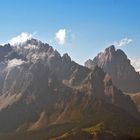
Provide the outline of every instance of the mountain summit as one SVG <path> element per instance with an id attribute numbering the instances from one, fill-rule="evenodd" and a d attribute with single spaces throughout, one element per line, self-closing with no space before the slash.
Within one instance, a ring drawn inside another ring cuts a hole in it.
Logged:
<path id="1" fill-rule="evenodd" d="M 100 53 L 92 60 L 88 60 L 85 62 L 85 66 L 91 69 L 95 67 L 95 65 L 99 66 L 100 67 L 112 77 L 113 82 L 117 88 L 118 88 L 125 92 L 139 92 L 140 90 L 140 76 L 139 72 L 136 72 L 134 68 L 131 64 L 130 60 L 128 59 L 126 54 L 120 49 L 115 50 L 115 46 L 111 46 L 105 49 L 105 51 Z"/>

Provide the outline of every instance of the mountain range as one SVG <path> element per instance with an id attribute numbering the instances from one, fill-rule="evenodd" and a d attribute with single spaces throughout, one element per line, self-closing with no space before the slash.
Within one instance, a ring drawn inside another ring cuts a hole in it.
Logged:
<path id="1" fill-rule="evenodd" d="M 7 44 L 0 46 L 0 139 L 5 140 L 48 140 L 52 139 L 57 140 L 76 140 L 80 139 L 87 140 L 111 140 L 140 139 L 140 114 L 136 105 L 136 103 L 133 97 L 126 93 L 136 92 L 140 92 L 140 76 L 131 65 L 130 61 L 122 50 L 115 50 L 115 46 L 111 46 L 102 53 L 100 53 L 92 60 L 85 61 L 85 66 L 80 65 L 73 61 L 67 53 L 61 56 L 59 52 L 55 50 L 48 44 L 35 39 L 30 39 L 23 43 L 14 45 Z"/>

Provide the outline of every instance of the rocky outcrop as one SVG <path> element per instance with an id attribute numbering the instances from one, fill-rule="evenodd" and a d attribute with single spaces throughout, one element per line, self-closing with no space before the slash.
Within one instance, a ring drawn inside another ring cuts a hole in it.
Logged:
<path id="1" fill-rule="evenodd" d="M 112 80 L 115 86 L 119 89 L 120 89 L 125 92 L 136 92 L 140 91 L 140 76 L 139 72 L 136 72 L 134 68 L 131 64 L 130 60 L 128 59 L 126 55 L 122 50 L 118 49 L 116 51 L 115 46 L 111 46 L 107 48 L 106 48 L 104 52 L 99 53 L 93 60 L 89 60 L 85 62 L 85 66 L 91 69 L 93 69 L 95 66 L 96 65 L 100 67 L 112 77 Z"/>
<path id="2" fill-rule="evenodd" d="M 138 93 L 133 94 L 135 93 L 131 94 L 133 93 L 128 93 L 128 94 L 134 102 L 136 105 L 140 113 L 140 92 Z"/>

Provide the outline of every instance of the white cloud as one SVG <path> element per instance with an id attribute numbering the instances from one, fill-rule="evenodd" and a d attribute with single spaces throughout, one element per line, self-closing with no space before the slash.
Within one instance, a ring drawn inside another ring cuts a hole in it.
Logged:
<path id="1" fill-rule="evenodd" d="M 125 37 L 127 38 L 123 38 L 123 39 L 119 41 L 116 41 L 112 44 L 115 45 L 117 47 L 122 47 L 127 45 L 131 43 L 132 41 L 132 39 Z"/>
<path id="2" fill-rule="evenodd" d="M 12 68 L 16 66 L 20 66 L 22 64 L 26 62 L 20 59 L 13 59 L 8 61 L 8 65 L 7 68 Z"/>
<path id="3" fill-rule="evenodd" d="M 11 39 L 9 42 L 11 45 L 18 45 L 23 43 L 27 41 L 27 40 L 32 38 L 36 33 L 30 34 L 26 32 L 24 32 L 19 35 Z"/>
<path id="4" fill-rule="evenodd" d="M 66 41 L 66 29 L 60 29 L 56 32 L 55 37 L 56 39 L 58 44 L 60 45 L 64 45 Z"/>
<path id="5" fill-rule="evenodd" d="M 139 71 L 140 73 L 140 58 L 133 58 L 132 60 L 131 58 L 131 63 L 134 67 L 136 70 L 137 71 Z"/>

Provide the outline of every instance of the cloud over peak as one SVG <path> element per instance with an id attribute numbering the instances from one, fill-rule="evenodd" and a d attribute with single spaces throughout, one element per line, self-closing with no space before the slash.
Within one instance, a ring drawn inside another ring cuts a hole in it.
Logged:
<path id="1" fill-rule="evenodd" d="M 55 37 L 56 39 L 58 44 L 60 45 L 64 45 L 66 41 L 66 29 L 60 29 L 56 32 Z"/>
<path id="2" fill-rule="evenodd" d="M 130 44 L 133 40 L 130 38 L 126 38 L 128 37 L 124 38 L 118 41 L 116 41 L 112 44 L 119 48 L 120 47 L 126 46 L 126 45 Z"/>
<path id="3" fill-rule="evenodd" d="M 32 38 L 36 33 L 30 34 L 26 32 L 22 32 L 21 34 L 11 39 L 9 42 L 11 45 L 18 45 L 23 43 L 27 41 L 27 40 Z"/>

